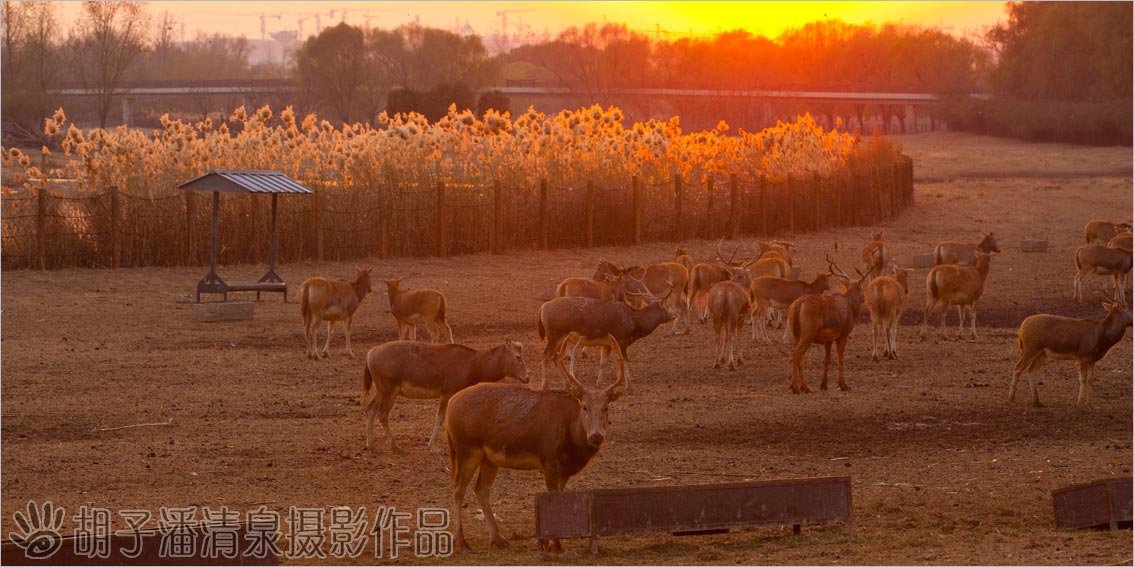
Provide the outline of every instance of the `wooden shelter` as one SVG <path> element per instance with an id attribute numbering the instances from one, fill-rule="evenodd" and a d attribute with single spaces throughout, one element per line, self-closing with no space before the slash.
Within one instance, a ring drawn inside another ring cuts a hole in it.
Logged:
<path id="1" fill-rule="evenodd" d="M 282 292 L 287 302 L 287 283 L 276 273 L 277 233 L 277 199 L 279 194 L 314 194 L 313 190 L 297 182 L 281 172 L 260 170 L 213 170 L 203 175 L 178 185 L 177 188 L 189 191 L 201 191 L 212 192 L 212 228 L 210 270 L 197 284 L 197 300 L 199 304 L 202 293 L 222 294 L 227 303 L 229 291 L 255 291 L 259 302 L 261 292 Z M 217 273 L 219 196 L 220 192 L 231 193 L 271 193 L 271 235 L 268 264 L 268 270 L 257 282 L 226 282 Z"/>

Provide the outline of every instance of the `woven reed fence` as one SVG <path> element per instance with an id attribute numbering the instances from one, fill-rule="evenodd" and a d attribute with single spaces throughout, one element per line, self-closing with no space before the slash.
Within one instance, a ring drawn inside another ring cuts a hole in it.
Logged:
<path id="1" fill-rule="evenodd" d="M 913 204 L 913 161 L 904 155 L 888 168 L 775 181 L 738 175 L 684 179 L 677 177 L 656 184 L 633 178 L 613 183 L 581 179 L 571 185 L 553 185 L 544 180 L 529 186 L 384 183 L 343 188 L 313 184 L 316 195 L 282 195 L 279 201 L 279 262 L 506 252 L 510 250 L 639 244 L 643 242 L 787 235 L 839 227 L 874 224 L 894 217 Z M 211 205 L 207 196 L 185 191 L 155 198 L 133 195 L 112 187 L 93 195 L 69 196 L 46 190 L 1 198 L 2 269 L 51 269 L 69 267 L 197 266 L 208 263 Z M 218 263 L 262 263 L 267 256 L 270 225 L 269 195 L 221 194 Z"/>

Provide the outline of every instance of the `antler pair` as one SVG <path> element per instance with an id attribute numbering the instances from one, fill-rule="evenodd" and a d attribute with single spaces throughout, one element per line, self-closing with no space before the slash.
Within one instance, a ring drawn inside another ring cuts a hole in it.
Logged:
<path id="1" fill-rule="evenodd" d="M 618 376 L 615 382 L 603 389 L 603 393 L 610 394 L 616 388 L 624 383 L 626 374 L 625 363 L 618 341 L 611 334 L 607 334 L 608 347 L 612 351 L 612 356 L 616 356 L 618 360 Z M 573 373 L 567 368 L 564 357 L 559 357 L 559 366 L 566 380 L 582 391 L 586 391 L 586 389 Z"/>

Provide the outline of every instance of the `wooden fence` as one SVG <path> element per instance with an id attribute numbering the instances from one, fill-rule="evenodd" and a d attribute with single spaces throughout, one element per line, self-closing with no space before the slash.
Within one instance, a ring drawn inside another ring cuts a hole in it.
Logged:
<path id="1" fill-rule="evenodd" d="M 774 182 L 737 175 L 647 183 L 637 178 L 606 184 L 584 179 L 565 187 L 542 181 L 529 186 L 437 184 L 430 186 L 390 183 L 341 189 L 314 185 L 315 196 L 283 195 L 279 200 L 279 258 L 280 262 L 506 252 L 510 250 L 638 244 L 653 241 L 781 236 L 839 227 L 874 224 L 894 217 L 913 204 L 913 161 L 904 156 L 889 167 L 858 173 L 847 171 L 826 178 L 817 175 Z M 208 263 L 210 204 L 205 197 L 188 191 L 154 198 L 129 194 L 112 187 L 91 196 L 68 196 L 42 189 L 29 195 L 3 196 L 0 218 L 3 269 L 48 269 L 68 267 L 122 267 L 202 265 Z M 268 254 L 270 202 L 267 195 L 221 194 L 219 263 L 262 263 Z"/>

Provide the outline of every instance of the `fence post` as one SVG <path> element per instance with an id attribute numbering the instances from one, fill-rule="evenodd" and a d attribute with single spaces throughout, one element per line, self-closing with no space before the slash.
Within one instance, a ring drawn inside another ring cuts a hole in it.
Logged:
<path id="1" fill-rule="evenodd" d="M 880 183 L 880 172 L 878 167 L 874 166 L 871 171 L 870 190 L 872 194 L 872 200 L 875 206 L 875 210 L 873 222 L 878 222 L 884 218 L 883 199 Z"/>
<path id="2" fill-rule="evenodd" d="M 633 238 L 633 243 L 637 245 L 641 244 L 641 200 L 640 181 L 638 176 L 632 176 L 632 216 Z"/>
<path id="3" fill-rule="evenodd" d="M 767 222 L 767 180 L 765 176 L 761 175 L 758 182 L 759 196 L 758 200 L 761 235 L 766 236 L 771 234 Z"/>
<path id="4" fill-rule="evenodd" d="M 787 195 L 788 223 L 788 233 L 795 234 L 795 224 L 794 189 L 795 189 L 792 176 L 789 172 L 787 179 L 786 189 Z"/>
<path id="5" fill-rule="evenodd" d="M 195 201 L 193 197 L 193 191 L 184 191 L 185 197 L 186 214 L 185 237 L 185 264 L 191 267 L 194 263 L 193 236 L 193 228 L 195 213 Z"/>
<path id="6" fill-rule="evenodd" d="M 738 228 L 737 216 L 738 198 L 737 174 L 733 173 L 729 175 L 730 198 L 728 225 L 728 234 L 730 240 L 735 240 L 737 236 Z"/>
<path id="7" fill-rule="evenodd" d="M 492 254 L 500 254 L 503 248 L 502 241 L 502 213 L 501 190 L 500 182 L 496 180 L 493 185 L 493 233 L 491 251 Z"/>
<path id="8" fill-rule="evenodd" d="M 388 183 L 379 183 L 378 188 L 378 204 L 379 226 L 379 259 L 387 259 L 389 250 L 389 241 L 388 237 L 389 233 L 389 208 L 387 203 L 388 197 Z"/>
<path id="9" fill-rule="evenodd" d="M 813 177 L 812 196 L 815 216 L 812 225 L 812 229 L 818 232 L 821 228 L 821 221 L 823 217 L 822 213 L 823 211 L 822 204 L 820 200 L 820 196 L 821 178 L 818 172 L 813 172 Z"/>
<path id="10" fill-rule="evenodd" d="M 593 180 L 588 179 L 586 184 L 585 197 L 585 220 L 586 242 L 586 247 L 591 249 L 594 245 L 594 208 L 593 204 L 594 196 L 594 187 Z"/>
<path id="11" fill-rule="evenodd" d="M 36 238 L 37 246 L 37 253 L 40 270 L 46 270 L 46 221 L 48 190 L 44 187 L 37 190 Z"/>
<path id="12" fill-rule="evenodd" d="M 444 192 L 445 186 L 443 182 L 439 181 L 436 186 L 437 218 L 437 255 L 440 257 L 447 257 L 447 247 L 445 226 L 444 217 Z"/>
<path id="13" fill-rule="evenodd" d="M 119 188 L 113 185 L 108 187 L 111 207 L 111 220 L 110 224 L 111 236 L 111 267 L 114 269 L 119 269 L 121 260 L 120 214 L 120 203 Z"/>
<path id="14" fill-rule="evenodd" d="M 832 176 L 834 195 L 834 222 L 833 226 L 838 227 L 844 226 L 844 222 L 841 201 L 841 195 L 844 185 L 842 172 Z"/>
<path id="15" fill-rule="evenodd" d="M 679 242 L 683 240 L 683 228 L 682 224 L 683 210 L 683 186 L 682 179 L 679 174 L 674 174 L 675 194 L 674 230 L 675 239 Z"/>
<path id="16" fill-rule="evenodd" d="M 713 177 L 709 176 L 706 180 L 706 195 L 707 199 L 706 222 L 707 237 L 711 240 L 716 238 L 715 237 L 713 218 L 714 200 L 713 194 L 714 182 Z"/>
<path id="17" fill-rule="evenodd" d="M 321 205 L 322 197 L 320 191 L 314 194 L 313 204 L 314 210 L 316 238 L 316 257 L 317 261 L 322 262 L 324 257 L 324 239 L 322 217 L 322 209 Z"/>
<path id="18" fill-rule="evenodd" d="M 539 247 L 544 250 L 548 250 L 548 228 L 547 209 L 548 187 L 546 179 L 540 179 L 539 206 L 538 231 Z"/>

